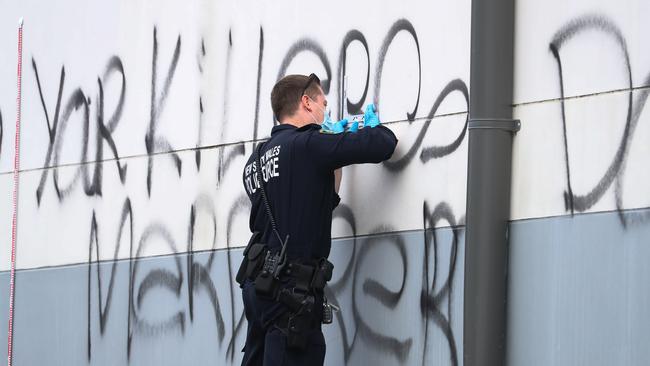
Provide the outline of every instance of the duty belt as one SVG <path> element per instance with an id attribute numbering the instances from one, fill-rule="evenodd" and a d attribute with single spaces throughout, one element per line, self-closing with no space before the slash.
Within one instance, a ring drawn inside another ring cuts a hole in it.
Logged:
<path id="1" fill-rule="evenodd" d="M 326 284 L 331 278 L 332 274 L 333 264 L 323 257 L 314 265 L 304 264 L 296 262 L 288 264 L 283 272 L 287 276 L 291 279 L 295 280 L 295 289 L 306 293 L 313 290 L 322 291 Z"/>

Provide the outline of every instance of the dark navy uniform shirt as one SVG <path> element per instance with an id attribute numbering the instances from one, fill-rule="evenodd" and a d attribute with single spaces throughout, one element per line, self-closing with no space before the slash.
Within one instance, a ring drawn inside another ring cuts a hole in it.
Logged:
<path id="1" fill-rule="evenodd" d="M 243 177 L 244 185 L 252 204 L 249 227 L 252 232 L 258 231 L 262 233 L 261 242 L 266 243 L 273 250 L 279 250 L 281 244 L 273 232 L 263 201 L 259 184 L 263 182 L 277 227 L 282 239 L 289 235 L 287 253 L 290 260 L 308 260 L 328 257 L 330 252 L 332 212 L 340 200 L 334 189 L 334 170 L 350 164 L 363 163 L 377 163 L 390 158 L 396 146 L 397 140 L 391 130 L 381 125 L 373 128 L 363 128 L 355 133 L 330 134 L 322 132 L 318 124 L 312 124 L 299 128 L 286 123 L 273 127 L 270 139 L 264 143 L 259 151 L 261 172 L 257 176 L 254 165 L 255 149 L 245 165 Z"/>

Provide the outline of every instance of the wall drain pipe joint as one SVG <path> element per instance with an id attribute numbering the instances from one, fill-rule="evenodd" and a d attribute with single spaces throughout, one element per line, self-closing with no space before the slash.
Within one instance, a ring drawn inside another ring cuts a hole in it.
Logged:
<path id="1" fill-rule="evenodd" d="M 520 120 L 516 119 L 503 119 L 493 118 L 489 119 L 481 118 L 476 119 L 470 119 L 468 123 L 468 130 L 479 129 L 494 129 L 510 131 L 514 133 L 518 132 L 521 128 L 521 124 Z"/>

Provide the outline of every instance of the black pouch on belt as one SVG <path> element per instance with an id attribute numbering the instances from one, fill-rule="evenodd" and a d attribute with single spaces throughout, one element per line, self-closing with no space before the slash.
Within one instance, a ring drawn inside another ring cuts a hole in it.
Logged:
<path id="1" fill-rule="evenodd" d="M 267 246 L 262 243 L 256 243 L 261 233 L 255 232 L 251 237 L 247 246 L 243 253 L 244 257 L 236 275 L 236 281 L 241 287 L 246 280 L 247 279 L 254 279 L 254 277 L 263 267 L 265 257 L 268 250 Z"/>
<path id="2" fill-rule="evenodd" d="M 334 265 L 325 258 L 321 258 L 318 262 L 312 278 L 310 286 L 314 289 L 322 290 L 325 286 L 328 281 L 331 280 L 333 271 Z"/>
<path id="3" fill-rule="evenodd" d="M 255 282 L 255 290 L 257 295 L 267 298 L 272 299 L 276 299 L 277 295 L 280 288 L 280 281 L 274 277 L 272 273 L 265 271 L 263 271 L 256 277 Z"/>

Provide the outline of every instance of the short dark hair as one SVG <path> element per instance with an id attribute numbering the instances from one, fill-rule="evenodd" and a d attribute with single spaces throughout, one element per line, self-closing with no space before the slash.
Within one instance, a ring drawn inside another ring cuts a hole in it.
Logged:
<path id="1" fill-rule="evenodd" d="M 274 115 L 277 121 L 296 112 L 298 106 L 302 96 L 306 94 L 314 100 L 319 93 L 320 80 L 313 74 L 313 76 L 297 75 L 288 75 L 279 80 L 274 86 L 271 92 L 271 102 Z"/>

